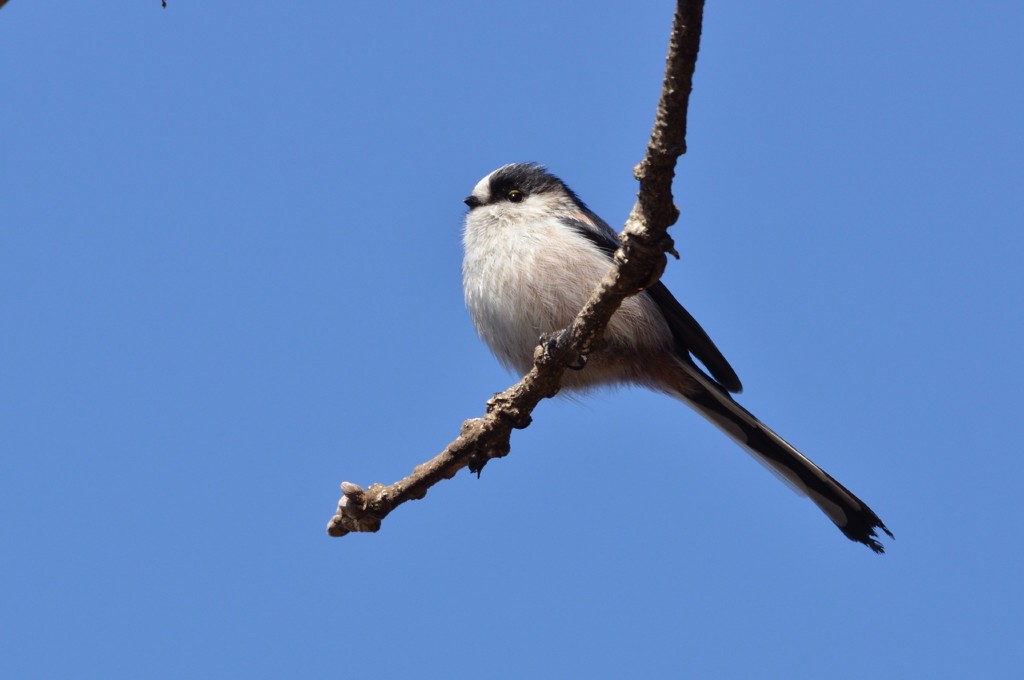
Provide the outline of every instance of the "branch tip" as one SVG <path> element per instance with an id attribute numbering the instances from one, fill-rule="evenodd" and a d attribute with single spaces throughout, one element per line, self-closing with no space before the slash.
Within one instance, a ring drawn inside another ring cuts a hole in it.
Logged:
<path id="1" fill-rule="evenodd" d="M 347 481 L 343 481 L 340 486 L 342 493 L 347 497 L 356 498 L 362 496 L 364 492 L 363 488 L 356 484 Z"/>

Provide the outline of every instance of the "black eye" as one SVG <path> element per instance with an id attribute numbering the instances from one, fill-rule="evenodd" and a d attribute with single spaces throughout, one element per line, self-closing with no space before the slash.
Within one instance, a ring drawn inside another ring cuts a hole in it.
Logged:
<path id="1" fill-rule="evenodd" d="M 506 194 L 506 198 L 513 203 L 517 203 L 521 202 L 524 198 L 524 194 L 520 190 L 516 189 L 510 189 Z"/>

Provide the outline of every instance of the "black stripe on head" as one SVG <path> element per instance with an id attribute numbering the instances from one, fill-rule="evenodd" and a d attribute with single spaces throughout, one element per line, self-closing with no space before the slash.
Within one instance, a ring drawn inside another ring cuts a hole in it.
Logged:
<path id="1" fill-rule="evenodd" d="M 518 163 L 505 166 L 499 169 L 492 174 L 489 181 L 489 194 L 492 202 L 507 200 L 510 192 L 519 191 L 525 196 L 548 193 L 564 193 L 581 206 L 584 206 L 574 192 L 557 177 L 549 172 L 541 165 L 534 163 Z"/>

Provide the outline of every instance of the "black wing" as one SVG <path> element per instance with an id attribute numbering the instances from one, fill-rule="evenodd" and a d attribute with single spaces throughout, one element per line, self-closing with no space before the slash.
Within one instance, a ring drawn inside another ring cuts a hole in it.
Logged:
<path id="1" fill-rule="evenodd" d="M 682 358 L 690 359 L 690 355 L 699 360 L 721 386 L 730 392 L 738 393 L 742 391 L 742 385 L 736 373 L 704 330 L 688 311 L 680 304 L 664 284 L 659 281 L 646 289 L 645 293 L 657 304 L 670 328 L 676 343 L 676 349 Z M 611 259 L 619 244 L 616 232 L 597 215 L 588 210 L 577 217 L 562 218 L 567 225 L 592 242 Z"/>
<path id="2" fill-rule="evenodd" d="M 729 392 L 738 393 L 742 391 L 742 385 L 734 370 L 705 331 L 686 309 L 676 299 L 664 284 L 659 281 L 646 289 L 646 293 L 656 302 L 669 325 L 677 344 L 678 349 L 689 353 L 701 362 L 715 380 Z"/>

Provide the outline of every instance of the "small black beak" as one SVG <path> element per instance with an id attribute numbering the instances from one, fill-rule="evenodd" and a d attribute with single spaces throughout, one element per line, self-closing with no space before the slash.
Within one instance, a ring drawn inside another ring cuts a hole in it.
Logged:
<path id="1" fill-rule="evenodd" d="M 478 207 L 482 204 L 480 200 L 476 196 L 471 195 L 466 197 L 463 202 L 471 209 Z"/>

